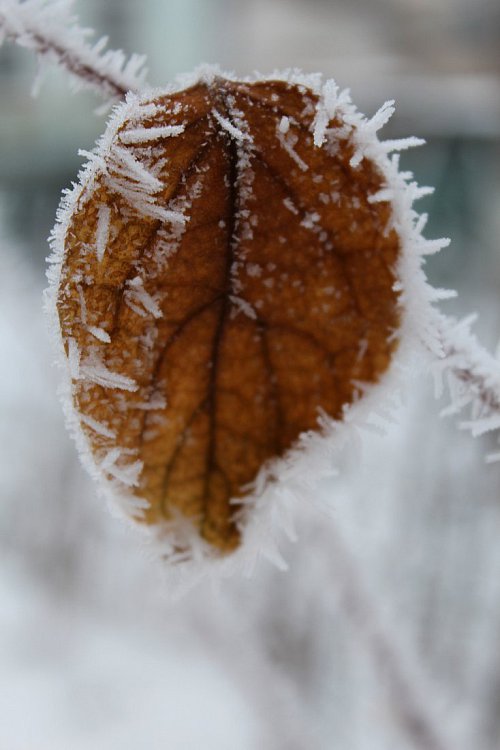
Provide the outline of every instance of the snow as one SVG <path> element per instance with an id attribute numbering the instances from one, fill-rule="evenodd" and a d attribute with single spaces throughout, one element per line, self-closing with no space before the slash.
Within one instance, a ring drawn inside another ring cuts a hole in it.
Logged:
<path id="1" fill-rule="evenodd" d="M 111 339 L 109 333 L 102 328 L 94 326 L 87 326 L 87 329 L 95 338 L 104 343 L 110 343 Z"/>
<path id="2" fill-rule="evenodd" d="M 162 191 L 164 186 L 161 180 L 153 174 L 139 161 L 135 157 L 132 150 L 125 147 L 118 146 L 116 142 L 101 143 L 108 146 L 107 163 L 97 152 L 89 163 L 89 168 L 103 169 L 107 185 L 123 197 L 139 214 L 165 222 L 184 225 L 187 220 L 182 212 L 172 210 L 156 204 L 156 195 Z"/>
<path id="3" fill-rule="evenodd" d="M 285 135 L 289 131 L 290 125 L 290 119 L 286 116 L 282 116 L 282 117 L 279 123 L 279 131 L 283 134 Z"/>
<path id="4" fill-rule="evenodd" d="M 298 215 L 299 212 L 297 208 L 290 197 L 286 197 L 288 198 L 283 199 L 283 203 L 286 208 L 290 211 L 296 215 Z"/>
<path id="5" fill-rule="evenodd" d="M 98 219 L 96 231 L 95 244 L 96 255 L 99 263 L 102 262 L 109 240 L 109 236 L 111 212 L 111 208 L 106 205 L 100 205 L 98 211 Z"/>
<path id="6" fill-rule="evenodd" d="M 500 429 L 500 414 L 495 412 L 483 417 L 479 417 L 473 420 L 461 421 L 460 426 L 464 429 L 470 430 L 473 437 L 477 437 L 491 431 L 495 431 Z"/>
<path id="7" fill-rule="evenodd" d="M 222 116 L 214 107 L 211 112 L 219 124 L 236 142 L 240 143 L 246 140 L 248 141 L 251 140 L 249 135 L 238 128 L 227 118 Z"/>
<path id="8" fill-rule="evenodd" d="M 134 187 L 138 192 L 142 192 L 146 195 L 150 195 L 162 190 L 164 186 L 162 182 L 156 177 L 147 171 L 144 165 L 136 159 L 131 151 L 115 144 L 110 153 L 110 160 L 111 164 L 110 171 L 115 172 L 123 176 L 128 182 L 135 183 Z"/>
<path id="9" fill-rule="evenodd" d="M 138 389 L 137 383 L 132 379 L 128 377 L 112 371 L 96 358 L 89 358 L 80 363 L 78 379 L 97 384 L 107 388 L 129 391 L 133 392 Z"/>
<path id="10" fill-rule="evenodd" d="M 104 437 L 106 437 L 112 440 L 116 439 L 116 433 L 108 427 L 102 423 L 90 417 L 89 415 L 81 414 L 80 417 L 81 422 L 98 434 Z"/>
<path id="11" fill-rule="evenodd" d="M 426 144 L 425 139 L 414 137 L 407 137 L 407 138 L 388 140 L 382 141 L 381 145 L 388 153 L 392 151 L 399 151 L 406 150 L 410 148 L 418 147 Z"/>
<path id="12" fill-rule="evenodd" d="M 138 275 L 127 282 L 127 289 L 124 293 L 124 297 L 127 305 L 144 317 L 147 312 L 156 319 L 162 318 L 163 314 L 157 300 L 145 290 L 143 281 Z M 137 307 L 137 303 L 142 306 L 142 309 Z"/>
<path id="13" fill-rule="evenodd" d="M 318 213 L 305 213 L 304 217 L 300 223 L 300 225 L 308 229 L 313 230 L 319 227 L 318 223 L 321 217 Z"/>
<path id="14" fill-rule="evenodd" d="M 277 136 L 281 145 L 303 172 L 308 171 L 309 167 L 308 166 L 294 149 L 294 147 L 298 141 L 298 135 L 288 130 L 284 134 L 281 128 L 281 122 L 277 128 Z"/>
<path id="15" fill-rule="evenodd" d="M 315 147 L 321 147 L 326 140 L 326 132 L 329 125 L 335 116 L 336 107 L 339 100 L 339 89 L 335 81 L 331 79 L 325 82 L 322 88 L 320 97 L 316 109 L 316 113 L 312 128 Z"/>
<path id="16" fill-rule="evenodd" d="M 253 320 L 257 320 L 257 316 L 253 308 L 247 301 L 242 298 L 231 294 L 229 298 L 233 306 L 231 313 L 231 316 L 234 317 L 238 312 L 242 312 L 249 318 Z"/>
<path id="17" fill-rule="evenodd" d="M 434 368 L 438 396 L 442 391 L 444 374 L 449 397 L 449 405 L 441 411 L 444 416 L 455 415 L 468 408 L 470 412 L 470 419 L 461 421 L 461 427 L 470 431 L 474 437 L 500 429 L 500 365 L 498 359 L 481 347 L 471 329 L 475 319 L 474 314 L 458 322 L 440 315 L 438 322 L 444 343 L 446 358 L 441 362 L 435 363 Z"/>
<path id="18" fill-rule="evenodd" d="M 117 447 L 112 449 L 106 453 L 99 466 L 100 470 L 105 474 L 109 474 L 126 487 L 133 487 L 138 485 L 140 476 L 143 466 L 143 462 L 139 460 L 129 463 L 122 463 L 125 453 L 123 449 Z"/>
<path id="19" fill-rule="evenodd" d="M 253 263 L 247 263 L 245 266 L 246 273 L 251 277 L 253 278 L 257 278 L 261 276 L 262 274 L 262 268 L 259 264 Z"/>
<path id="20" fill-rule="evenodd" d="M 350 161 L 352 167 L 358 167 L 365 156 L 367 151 L 373 147 L 373 138 L 380 129 L 389 121 L 395 110 L 394 101 L 390 100 L 385 102 L 370 120 L 365 119 L 357 123 L 356 142 L 356 149 Z M 378 148 L 382 150 L 383 146 L 378 143 Z"/>
<path id="21" fill-rule="evenodd" d="M 369 196 L 367 199 L 369 203 L 389 202 L 393 200 L 394 194 L 392 190 L 387 188 L 384 188 Z"/>
<path id="22" fill-rule="evenodd" d="M 79 379 L 80 375 L 80 353 L 78 345 L 76 341 L 72 336 L 68 340 L 68 366 L 70 374 L 73 379 Z"/>
<path id="23" fill-rule="evenodd" d="M 169 137 L 177 136 L 183 133 L 186 128 L 182 125 L 178 126 L 167 126 L 144 128 L 139 128 L 124 130 L 119 135 L 121 142 L 125 144 L 133 144 L 146 143 Z"/>
<path id="24" fill-rule="evenodd" d="M 441 238 L 443 239 L 431 240 L 425 240 L 422 247 L 421 252 L 424 255 L 433 255 L 439 252 L 443 249 L 449 246 L 451 240 L 448 238 Z"/>
<path id="25" fill-rule="evenodd" d="M 163 395 L 159 393 L 155 393 L 147 403 L 135 403 L 134 408 L 139 410 L 148 411 L 163 410 L 166 406 L 166 401 Z"/>

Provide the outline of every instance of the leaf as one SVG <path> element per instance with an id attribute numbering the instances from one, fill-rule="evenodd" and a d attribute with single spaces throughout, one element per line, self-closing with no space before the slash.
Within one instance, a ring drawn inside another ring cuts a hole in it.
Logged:
<path id="1" fill-rule="evenodd" d="M 57 296 L 57 309 L 66 353 L 72 370 L 72 402 L 95 463 L 119 493 L 130 492 L 145 523 L 157 525 L 181 515 L 190 519 L 201 538 L 220 551 L 228 552 L 240 544 L 238 509 L 263 466 L 285 454 L 304 431 L 317 430 L 319 412 L 338 420 L 357 394 L 357 382 L 375 383 L 390 364 L 399 324 L 398 297 L 394 289 L 400 241 L 391 224 L 391 206 L 384 194 L 387 185 L 379 169 L 355 143 L 360 126 L 344 107 L 334 111 L 336 92 L 330 88 L 323 97 L 302 85 L 275 80 L 249 83 L 215 77 L 153 99 L 130 99 L 113 119 L 72 200 L 64 228 L 64 252 Z"/>

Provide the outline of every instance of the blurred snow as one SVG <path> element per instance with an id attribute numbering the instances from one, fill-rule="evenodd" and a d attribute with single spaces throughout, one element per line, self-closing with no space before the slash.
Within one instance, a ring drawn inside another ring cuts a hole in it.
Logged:
<path id="1" fill-rule="evenodd" d="M 166 747 L 178 749 L 207 748 L 231 750 L 236 747 L 246 750 L 260 746 L 252 706 L 247 704 L 228 676 L 210 655 L 187 638 L 169 638 L 153 632 L 146 639 L 142 630 L 130 622 L 121 623 L 114 618 L 79 608 L 60 608 L 34 584 L 7 567 L 0 576 L 0 629 L 3 635 L 0 641 L 0 704 L 2 708 L 0 746 L 14 750 L 61 750 L 85 748 L 132 750 L 143 747 L 159 750 Z"/>
<path id="2" fill-rule="evenodd" d="M 298 542 L 283 551 L 291 566 L 285 574 L 263 562 L 252 579 L 229 581 L 219 589 L 198 589 L 177 603 L 168 597 L 168 576 L 138 543 L 136 537 L 102 508 L 65 432 L 55 392 L 57 379 L 41 315 L 41 286 L 28 265 L 3 245 L 0 280 L 0 571 L 0 747 L 18 750 L 96 747 L 105 750 L 169 747 L 173 750 L 205 748 L 328 750 L 333 746 L 348 750 L 401 750 L 428 746 L 413 741 L 389 665 L 384 666 L 374 650 L 373 634 L 382 622 L 383 635 L 399 653 L 408 677 L 453 748 L 495 749 L 498 742 L 500 595 L 500 515 L 498 467 L 483 465 L 488 438 L 476 442 L 439 418 L 429 388 L 413 383 L 399 420 L 385 437 L 367 436 L 358 455 L 348 455 L 340 477 L 324 485 L 325 514 L 314 512 L 305 499 Z M 352 564 L 372 608 L 360 616 L 347 570 Z"/>
<path id="3" fill-rule="evenodd" d="M 23 750 L 50 748 L 165 748 L 251 748 L 259 746 L 252 709 L 215 659 L 189 633 L 174 632 L 171 623 L 151 628 L 151 616 L 141 611 L 139 581 L 121 580 L 121 595 L 129 598 L 126 603 L 114 601 L 112 578 L 129 567 L 147 580 L 150 564 L 134 547 L 124 565 L 120 563 L 121 545 L 126 544 L 124 529 L 112 530 L 114 521 L 97 507 L 75 507 L 94 493 L 77 465 L 63 428 L 60 406 L 55 397 L 56 381 L 41 312 L 40 290 L 34 285 L 30 269 L 7 252 L 2 256 L 0 318 L 0 421 L 1 558 L 0 587 L 0 747 Z M 110 536 L 111 549 L 105 551 L 99 547 L 101 533 Z M 81 566 L 98 581 L 95 592 L 93 582 L 80 575 Z M 96 592 L 113 601 L 95 606 Z M 154 594 L 163 600 L 160 581 Z M 100 571 L 99 554 L 107 558 Z"/>

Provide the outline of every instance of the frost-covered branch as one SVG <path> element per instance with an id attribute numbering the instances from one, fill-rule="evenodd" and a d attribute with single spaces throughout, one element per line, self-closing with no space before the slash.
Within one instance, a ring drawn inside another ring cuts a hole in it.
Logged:
<path id="1" fill-rule="evenodd" d="M 450 395 L 450 405 L 443 411 L 443 415 L 455 415 L 470 407 L 470 419 L 461 423 L 462 427 L 470 430 L 473 436 L 478 436 L 487 432 L 500 429 L 500 362 L 483 347 L 469 328 L 476 317 L 472 315 L 459 323 L 441 317 L 438 325 L 444 356 L 436 365 L 437 385 L 437 396 L 442 395 L 444 374 Z M 487 457 L 489 461 L 500 460 L 500 452 Z"/>
<path id="2" fill-rule="evenodd" d="M 144 67 L 145 57 L 134 54 L 127 59 L 123 51 L 106 49 L 107 37 L 103 37 L 93 44 L 88 43 L 94 32 L 90 29 L 81 28 L 76 18 L 71 12 L 72 0 L 0 0 L 0 42 L 6 39 L 32 50 L 41 61 L 54 63 L 68 71 L 78 87 L 93 89 L 107 99 L 123 98 L 127 91 L 142 89 L 147 71 Z"/>
<path id="3" fill-rule="evenodd" d="M 377 673 L 385 676 L 391 698 L 391 704 L 395 718 L 416 750 L 453 750 L 458 750 L 441 727 L 440 717 L 437 710 L 433 686 L 415 661 L 409 658 L 409 649 L 400 640 L 398 629 L 384 618 L 381 610 L 367 588 L 356 562 L 338 531 L 331 524 L 329 529 L 330 541 L 330 558 L 334 566 L 335 581 L 341 590 L 341 603 L 348 618 L 363 643 Z"/>

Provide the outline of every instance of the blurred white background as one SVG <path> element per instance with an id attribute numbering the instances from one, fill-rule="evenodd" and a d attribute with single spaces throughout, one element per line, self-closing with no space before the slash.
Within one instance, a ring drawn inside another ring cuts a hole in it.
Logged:
<path id="1" fill-rule="evenodd" d="M 367 439 L 362 456 L 347 457 L 342 475 L 321 487 L 333 510 L 333 517 L 313 515 L 305 504 L 298 542 L 285 551 L 291 569 L 284 574 L 263 563 L 252 580 L 229 581 L 219 590 L 196 590 L 179 602 L 171 602 L 162 570 L 99 502 L 67 436 L 56 395 L 57 381 L 41 309 L 46 243 L 62 188 L 76 178 L 79 148 L 89 149 L 106 124 L 89 93 L 70 97 L 63 72 L 50 72 L 38 98 L 29 97 L 36 66 L 28 51 L 4 45 L 0 57 L 0 750 L 165 750 L 407 750 L 496 750 L 500 745 L 500 489 L 499 464 L 485 465 L 484 457 L 494 444 L 486 437 L 476 442 L 440 417 L 430 383 L 412 383 L 399 421 L 387 436 Z M 385 137 L 424 135 L 429 145 L 401 157 L 420 183 L 436 185 L 436 194 L 420 204 L 430 215 L 428 237 L 452 236 L 452 246 L 429 263 L 428 273 L 435 285 L 457 288 L 461 294 L 445 308 L 458 314 L 481 313 L 476 328 L 489 348 L 495 347 L 500 331 L 500 197 L 499 180 L 500 90 L 500 6 L 491 0 L 146 0 L 81 0 L 75 5 L 83 23 L 109 35 L 111 46 L 148 53 L 151 82 L 159 85 L 202 62 L 216 62 L 240 75 L 290 66 L 335 77 L 340 86 L 351 88 L 354 101 L 370 116 L 386 98 L 395 98 L 398 109 Z M 442 744 L 429 737 L 408 710 L 404 691 L 374 633 L 378 618 L 382 635 L 401 656 L 403 671 L 419 699 L 419 712 L 440 728 Z M 373 609 L 361 609 L 355 596 L 365 589 Z"/>

